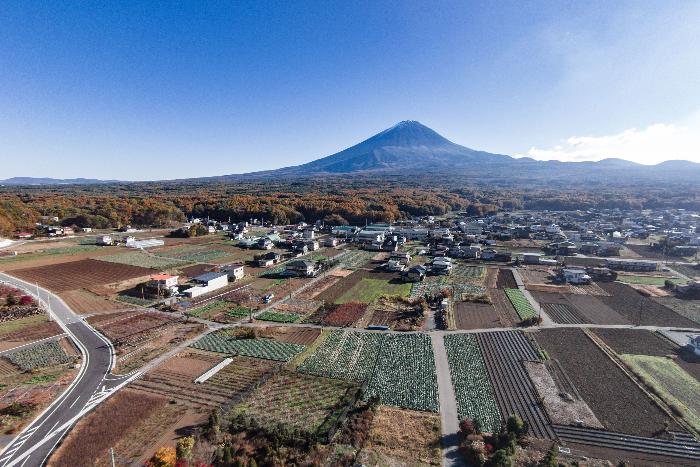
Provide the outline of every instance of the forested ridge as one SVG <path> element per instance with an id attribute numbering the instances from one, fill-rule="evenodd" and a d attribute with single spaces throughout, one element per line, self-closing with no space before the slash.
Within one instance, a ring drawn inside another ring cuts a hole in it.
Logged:
<path id="1" fill-rule="evenodd" d="M 160 182 L 92 186 L 0 187 L 0 234 L 7 236 L 21 230 L 32 230 L 42 216 L 58 216 L 63 224 L 104 228 L 128 225 L 143 227 L 168 227 L 177 225 L 190 217 L 208 217 L 222 221 L 239 221 L 254 218 L 268 220 L 278 224 L 322 220 L 335 224 L 363 224 L 367 222 L 392 222 L 418 215 L 439 215 L 451 211 L 465 211 L 472 215 L 482 215 L 498 211 L 524 208 L 533 209 L 568 210 L 594 208 L 613 208 L 634 209 L 668 207 L 700 209 L 700 188 L 682 186 L 662 188 L 642 187 L 543 188 L 500 183 L 459 186 L 459 180 L 445 178 L 439 181 L 429 177 L 351 177 L 344 179 L 334 178 L 268 181 L 246 181 L 223 183 L 194 183 Z"/>

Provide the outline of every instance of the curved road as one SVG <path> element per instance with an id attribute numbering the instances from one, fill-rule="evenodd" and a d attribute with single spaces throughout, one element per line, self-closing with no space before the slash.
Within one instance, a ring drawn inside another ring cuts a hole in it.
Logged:
<path id="1" fill-rule="evenodd" d="M 42 465 L 57 444 L 77 420 L 130 380 L 129 375 L 117 377 L 110 375 L 115 359 L 114 349 L 110 342 L 98 333 L 77 315 L 56 295 L 44 289 L 0 272 L 0 281 L 13 285 L 39 297 L 42 302 L 50 305 L 50 314 L 70 337 L 83 355 L 78 375 L 65 391 L 12 441 L 0 454 L 0 467 L 25 466 L 30 467 Z"/>

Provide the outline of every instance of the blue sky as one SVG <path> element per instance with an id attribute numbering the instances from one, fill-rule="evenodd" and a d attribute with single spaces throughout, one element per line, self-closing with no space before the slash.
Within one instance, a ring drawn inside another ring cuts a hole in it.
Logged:
<path id="1" fill-rule="evenodd" d="M 0 179 L 13 176 L 89 177 L 134 180 L 178 178 L 248 172 L 302 163 L 340 150 L 404 119 L 419 120 L 455 142 L 481 150 L 546 159 L 578 160 L 617 156 L 648 163 L 677 158 L 700 160 L 700 61 L 696 50 L 700 37 L 700 1 L 543 2 L 427 2 L 371 1 L 267 2 L 128 2 L 0 2 Z"/>

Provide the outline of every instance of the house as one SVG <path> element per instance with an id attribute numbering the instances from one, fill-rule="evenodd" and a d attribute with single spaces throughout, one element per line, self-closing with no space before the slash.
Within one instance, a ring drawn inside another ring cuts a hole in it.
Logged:
<path id="1" fill-rule="evenodd" d="M 392 259 L 391 258 L 386 265 L 386 269 L 389 271 L 396 272 L 401 272 L 405 270 L 406 268 L 406 264 L 398 260 Z"/>
<path id="2" fill-rule="evenodd" d="M 112 237 L 108 235 L 101 235 L 96 237 L 96 244 L 98 245 L 105 246 L 109 246 L 113 245 L 114 241 Z"/>
<path id="3" fill-rule="evenodd" d="M 212 272 L 193 277 L 193 281 L 196 285 L 187 289 L 183 293 L 188 297 L 193 298 L 216 290 L 225 287 L 228 283 L 228 273 L 224 272 Z"/>
<path id="4" fill-rule="evenodd" d="M 257 240 L 254 244 L 254 248 L 260 249 L 269 250 L 273 248 L 273 243 L 270 239 L 266 237 L 262 237 Z"/>
<path id="5" fill-rule="evenodd" d="M 403 252 L 393 251 L 390 256 L 390 260 L 394 260 L 405 264 L 409 263 L 411 260 L 411 255 L 407 252 Z"/>
<path id="6" fill-rule="evenodd" d="M 307 247 L 307 251 L 315 251 L 319 249 L 320 249 L 320 245 L 318 241 L 314 240 L 308 240 L 303 244 Z"/>
<path id="7" fill-rule="evenodd" d="M 444 275 L 449 275 L 453 268 L 452 260 L 448 257 L 435 257 L 431 264 L 431 269 L 430 269 L 433 274 Z"/>
<path id="8" fill-rule="evenodd" d="M 540 253 L 524 253 L 523 256 L 523 260 L 524 264 L 540 264 L 541 259 L 543 255 Z"/>
<path id="9" fill-rule="evenodd" d="M 157 274 L 151 276 L 147 286 L 150 294 L 160 297 L 160 296 L 164 295 L 168 296 L 177 293 L 178 289 L 178 280 L 179 276 L 166 274 Z"/>
<path id="10" fill-rule="evenodd" d="M 281 256 L 279 253 L 273 252 L 269 252 L 264 254 L 256 256 L 254 261 L 257 267 L 269 267 L 280 262 Z"/>
<path id="11" fill-rule="evenodd" d="M 312 229 L 305 229 L 302 234 L 302 238 L 303 238 L 306 240 L 311 240 L 315 238 L 315 231 Z"/>
<path id="12" fill-rule="evenodd" d="M 313 277 L 319 272 L 319 268 L 315 262 L 306 260 L 294 260 L 286 263 L 286 274 L 301 277 Z"/>
<path id="13" fill-rule="evenodd" d="M 700 356 L 700 335 L 694 335 L 696 336 L 691 336 L 687 345 L 689 346 L 691 350 L 693 350 L 696 355 Z"/>
<path id="14" fill-rule="evenodd" d="M 354 226 L 335 226 L 331 228 L 331 232 L 333 235 L 345 237 L 345 238 L 354 236 L 359 230 L 359 228 Z"/>
<path id="15" fill-rule="evenodd" d="M 338 239 L 334 237 L 327 237 L 323 242 L 325 247 L 336 247 L 338 244 Z"/>
<path id="16" fill-rule="evenodd" d="M 469 258 L 478 259 L 481 255 L 482 250 L 481 246 L 477 245 L 469 245 L 471 246 L 462 247 L 461 252 L 462 250 L 462 256 L 465 258 Z"/>
<path id="17" fill-rule="evenodd" d="M 587 274 L 585 270 L 581 269 L 570 268 L 566 268 L 562 270 L 563 278 L 565 282 L 573 284 L 587 284 L 591 282 L 591 277 Z"/>
<path id="18" fill-rule="evenodd" d="M 223 265 L 219 268 L 221 272 L 226 272 L 228 275 L 230 281 L 238 280 L 243 278 L 245 274 L 244 271 L 244 265 L 239 263 L 233 263 L 231 264 Z"/>
<path id="19" fill-rule="evenodd" d="M 417 265 L 412 267 L 405 271 L 403 271 L 401 277 L 404 282 L 418 282 L 422 281 L 425 277 L 427 270 L 423 265 Z"/>

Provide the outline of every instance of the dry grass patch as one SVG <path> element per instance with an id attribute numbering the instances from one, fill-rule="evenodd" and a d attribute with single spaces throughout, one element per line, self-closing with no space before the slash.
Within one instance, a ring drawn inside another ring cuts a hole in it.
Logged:
<path id="1" fill-rule="evenodd" d="M 363 459 L 373 466 L 372 451 L 407 462 L 410 465 L 424 464 L 431 465 L 441 465 L 441 431 L 439 415 L 425 412 L 401 409 L 382 406 L 375 415 L 369 438 L 365 447 L 369 452 L 364 453 Z"/>

